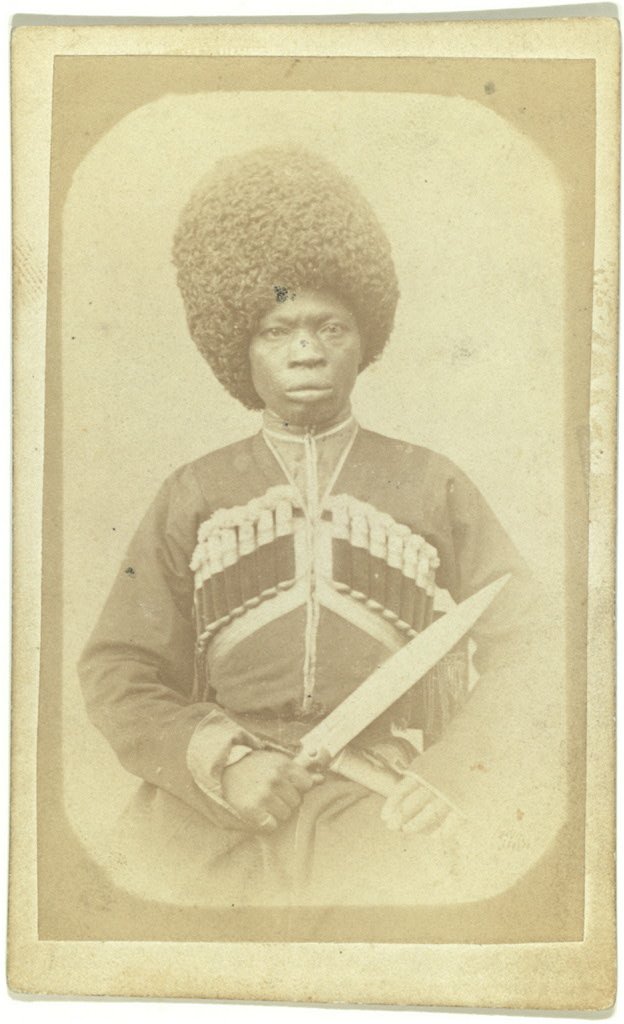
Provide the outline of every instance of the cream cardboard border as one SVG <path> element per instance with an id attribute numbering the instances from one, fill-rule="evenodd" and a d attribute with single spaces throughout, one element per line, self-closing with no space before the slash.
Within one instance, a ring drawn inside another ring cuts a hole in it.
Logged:
<path id="1" fill-rule="evenodd" d="M 614 997 L 613 777 L 614 773 L 614 634 L 612 618 L 614 596 L 615 436 L 619 115 L 619 31 L 615 20 L 586 18 L 545 21 L 330 25 L 250 25 L 18 29 L 13 36 L 13 134 L 15 236 L 29 254 L 29 274 L 15 312 L 15 483 L 14 676 L 12 706 L 11 861 L 9 928 L 9 982 L 15 991 L 74 994 L 137 995 L 412 1005 L 533 1007 L 582 1010 L 608 1008 Z M 187 54 L 324 55 L 585 58 L 596 59 L 597 157 L 595 268 L 601 272 L 595 297 L 592 360 L 588 710 L 586 925 L 584 942 L 511 945 L 254 944 L 41 942 L 37 938 L 36 889 L 36 753 L 40 615 L 39 603 L 44 391 L 49 148 L 53 58 L 58 54 Z M 276 957 L 281 965 L 280 978 L 271 976 Z"/>

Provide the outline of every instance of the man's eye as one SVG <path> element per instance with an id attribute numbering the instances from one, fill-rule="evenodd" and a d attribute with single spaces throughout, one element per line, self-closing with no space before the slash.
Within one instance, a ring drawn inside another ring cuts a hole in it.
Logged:
<path id="1" fill-rule="evenodd" d="M 338 322 L 330 322 L 325 324 L 321 328 L 321 333 L 325 335 L 334 336 L 340 336 L 344 331 L 344 325 Z"/>
<path id="2" fill-rule="evenodd" d="M 264 336 L 270 339 L 276 339 L 280 338 L 284 336 L 288 333 L 287 329 L 283 327 L 269 327 L 262 332 Z"/>

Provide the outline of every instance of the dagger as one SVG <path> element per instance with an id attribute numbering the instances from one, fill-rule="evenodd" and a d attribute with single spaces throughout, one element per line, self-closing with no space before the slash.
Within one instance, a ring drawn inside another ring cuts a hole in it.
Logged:
<path id="1" fill-rule="evenodd" d="M 420 680 L 449 652 L 472 627 L 489 606 L 511 577 L 510 572 L 479 590 L 434 622 L 385 661 L 346 698 L 318 724 L 301 738 L 299 751 L 295 758 L 296 763 L 306 768 L 323 766 L 349 777 L 349 763 L 354 756 L 361 765 L 362 761 L 356 754 L 344 750 L 347 744 Z M 386 795 L 395 780 L 389 772 L 373 768 L 370 774 L 370 782 L 363 782 L 371 788 Z"/>

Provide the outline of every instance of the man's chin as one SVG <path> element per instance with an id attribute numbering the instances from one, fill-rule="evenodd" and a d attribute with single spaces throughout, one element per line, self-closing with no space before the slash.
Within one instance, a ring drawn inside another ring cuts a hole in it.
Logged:
<path id="1" fill-rule="evenodd" d="M 332 389 L 304 389 L 290 392 L 286 396 L 287 400 L 284 404 L 284 418 L 297 425 L 302 426 L 311 425 L 317 426 L 334 418 L 338 410 L 335 396 Z"/>

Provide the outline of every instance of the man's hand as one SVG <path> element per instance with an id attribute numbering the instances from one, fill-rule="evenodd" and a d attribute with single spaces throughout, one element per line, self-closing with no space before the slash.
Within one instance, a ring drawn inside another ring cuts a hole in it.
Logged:
<path id="1" fill-rule="evenodd" d="M 383 806 L 381 816 L 389 829 L 406 833 L 431 833 L 444 824 L 451 824 L 454 819 L 460 820 L 460 814 L 447 802 L 427 788 L 418 780 L 412 776 L 404 776 L 396 785 Z"/>
<path id="2" fill-rule="evenodd" d="M 299 766 L 286 754 L 269 750 L 256 750 L 223 770 L 222 777 L 222 791 L 227 802 L 248 822 L 258 828 L 268 831 L 274 830 L 280 822 L 286 821 L 300 804 L 304 794 L 324 779 L 323 775 Z"/>

